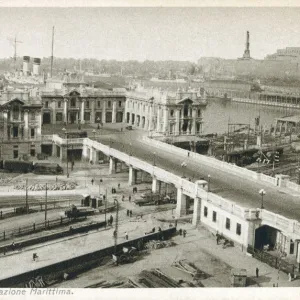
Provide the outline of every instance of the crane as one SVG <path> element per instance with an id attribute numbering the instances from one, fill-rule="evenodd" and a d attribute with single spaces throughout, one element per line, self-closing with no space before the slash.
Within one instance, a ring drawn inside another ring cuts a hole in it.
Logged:
<path id="1" fill-rule="evenodd" d="M 14 39 L 12 38 L 7 38 L 14 47 L 14 68 L 16 71 L 16 67 L 17 51 L 17 43 L 23 43 L 22 41 L 18 41 L 17 38 L 17 37 L 16 35 Z"/>

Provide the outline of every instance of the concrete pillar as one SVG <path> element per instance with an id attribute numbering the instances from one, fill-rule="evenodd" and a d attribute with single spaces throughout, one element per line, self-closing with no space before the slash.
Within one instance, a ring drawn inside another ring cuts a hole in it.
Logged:
<path id="1" fill-rule="evenodd" d="M 116 101 L 113 101 L 112 110 L 112 123 L 116 123 Z"/>
<path id="2" fill-rule="evenodd" d="M 129 172 L 128 185 L 131 186 L 136 183 L 136 171 L 138 170 L 133 170 L 135 169 L 131 166 L 129 166 Z"/>
<path id="3" fill-rule="evenodd" d="M 176 217 L 181 217 L 181 216 L 186 214 L 186 195 L 183 194 L 182 188 L 177 188 L 177 200 L 176 213 Z"/>
<path id="4" fill-rule="evenodd" d="M 201 211 L 201 199 L 197 197 L 195 197 L 194 200 L 194 209 L 192 223 L 195 227 L 196 226 L 198 225 L 200 221 Z"/>
<path id="5" fill-rule="evenodd" d="M 64 122 L 67 123 L 67 109 L 68 99 L 64 99 L 64 103 L 63 118 Z"/>
<path id="6" fill-rule="evenodd" d="M 80 116 L 80 120 L 81 124 L 84 124 L 84 102 L 83 99 L 81 103 Z"/>
<path id="7" fill-rule="evenodd" d="M 152 192 L 155 193 L 156 193 L 157 189 L 157 181 L 156 177 L 153 177 L 152 184 Z"/>
<path id="8" fill-rule="evenodd" d="M 53 143 L 52 146 L 52 157 L 57 157 L 57 148 L 56 144 Z"/>
<path id="9" fill-rule="evenodd" d="M 103 102 L 102 117 L 102 123 L 106 123 L 106 101 Z"/>
<path id="10" fill-rule="evenodd" d="M 152 109 L 153 111 L 152 105 L 150 105 L 149 110 L 149 123 L 148 130 L 152 130 L 152 120 L 153 114 Z"/>
<path id="11" fill-rule="evenodd" d="M 109 159 L 109 173 L 110 175 L 115 173 L 115 159 L 111 157 Z"/>
<path id="12" fill-rule="evenodd" d="M 180 111 L 178 108 L 176 111 L 176 118 L 175 131 L 175 135 L 179 135 L 180 131 Z"/>
<path id="13" fill-rule="evenodd" d="M 163 182 L 159 181 L 158 182 L 158 189 L 159 195 L 161 192 L 161 183 Z"/>

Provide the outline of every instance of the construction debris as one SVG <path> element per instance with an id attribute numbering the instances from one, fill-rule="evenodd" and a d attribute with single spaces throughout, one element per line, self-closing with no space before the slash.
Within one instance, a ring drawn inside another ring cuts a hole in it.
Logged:
<path id="1" fill-rule="evenodd" d="M 198 268 L 192 263 L 186 260 L 181 260 L 177 262 L 174 262 L 171 266 L 178 269 L 191 275 L 197 280 L 200 279 L 205 279 L 209 277 L 210 277 L 210 275 L 202 271 Z"/>
<path id="2" fill-rule="evenodd" d="M 47 190 L 71 190 L 75 189 L 77 184 L 74 182 L 60 182 L 52 184 L 47 184 Z M 30 191 L 39 191 L 46 190 L 46 184 L 37 184 L 28 185 L 27 189 Z M 24 183 L 14 185 L 14 189 L 21 190 L 26 190 L 26 184 Z"/>
<path id="3" fill-rule="evenodd" d="M 150 288 L 161 288 L 159 287 L 166 288 L 177 287 L 181 287 L 181 286 L 178 282 L 173 279 L 169 277 L 160 270 L 158 269 L 154 269 L 149 271 L 145 270 L 140 273 L 139 277 L 138 282 L 141 286 L 141 287 Z"/>
<path id="4" fill-rule="evenodd" d="M 123 285 L 125 283 L 122 281 L 108 282 L 104 280 L 99 282 L 98 283 L 87 286 L 84 288 L 115 288 Z"/>
<path id="5" fill-rule="evenodd" d="M 151 241 L 150 241 L 145 244 L 145 248 L 150 251 L 156 249 L 160 249 L 162 248 L 174 246 L 176 244 L 172 241 L 169 240 L 165 241 L 153 240 Z"/>

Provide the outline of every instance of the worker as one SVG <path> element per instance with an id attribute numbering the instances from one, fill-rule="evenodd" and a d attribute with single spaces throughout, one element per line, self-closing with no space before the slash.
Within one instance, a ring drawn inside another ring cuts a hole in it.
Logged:
<path id="1" fill-rule="evenodd" d="M 127 216 L 129 216 L 130 211 L 127 209 Z"/>
<path id="2" fill-rule="evenodd" d="M 129 211 L 130 217 L 132 217 L 132 210 Z"/>
<path id="3" fill-rule="evenodd" d="M 131 202 L 131 195 L 129 195 L 129 202 Z"/>
<path id="4" fill-rule="evenodd" d="M 125 239 L 128 240 L 128 234 L 129 233 L 125 232 Z"/>
<path id="5" fill-rule="evenodd" d="M 118 189 L 120 189 L 120 183 L 118 183 Z"/>
<path id="6" fill-rule="evenodd" d="M 109 219 L 110 225 L 112 225 L 113 221 L 113 216 L 111 214 Z"/>
<path id="7" fill-rule="evenodd" d="M 36 253 L 33 253 L 33 261 L 36 261 L 34 260 L 38 258 L 38 257 Z"/>
<path id="8" fill-rule="evenodd" d="M 94 182 L 94 179 L 91 180 L 92 186 Z"/>
<path id="9" fill-rule="evenodd" d="M 183 236 L 185 239 L 187 232 L 184 228 L 183 232 Z"/>

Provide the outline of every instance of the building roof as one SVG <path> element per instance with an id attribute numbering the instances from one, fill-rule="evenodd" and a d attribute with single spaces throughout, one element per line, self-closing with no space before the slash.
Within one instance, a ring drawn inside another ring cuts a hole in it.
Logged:
<path id="1" fill-rule="evenodd" d="M 299 123 L 300 121 L 300 115 L 294 115 L 296 116 L 291 116 L 279 118 L 275 118 L 277 119 L 275 120 L 287 122 Z"/>

